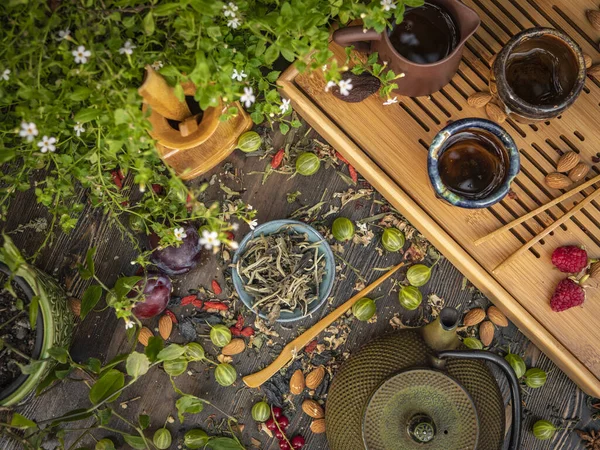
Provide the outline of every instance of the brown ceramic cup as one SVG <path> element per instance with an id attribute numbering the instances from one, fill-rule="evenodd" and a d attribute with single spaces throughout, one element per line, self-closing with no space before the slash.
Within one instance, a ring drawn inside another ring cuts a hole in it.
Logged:
<path id="1" fill-rule="evenodd" d="M 389 68 L 397 74 L 404 73 L 405 77 L 399 80 L 397 94 L 408 96 L 426 96 L 438 91 L 447 84 L 458 70 L 465 42 L 476 31 L 480 24 L 480 19 L 474 11 L 458 0 L 428 0 L 428 3 L 441 7 L 451 15 L 456 24 L 459 33 L 458 42 L 454 49 L 444 58 L 439 61 L 428 64 L 418 64 L 404 57 L 395 49 L 390 40 L 388 30 L 380 33 L 372 29 L 365 29 L 361 26 L 353 26 L 336 30 L 333 34 L 333 41 L 342 46 L 353 46 L 359 51 L 370 53 L 377 52 L 381 61 L 388 63 Z"/>

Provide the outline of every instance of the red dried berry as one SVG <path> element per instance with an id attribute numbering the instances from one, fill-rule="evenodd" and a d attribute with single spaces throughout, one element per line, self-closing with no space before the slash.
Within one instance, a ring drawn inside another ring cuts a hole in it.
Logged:
<path id="1" fill-rule="evenodd" d="M 222 289 L 219 283 L 215 280 L 214 279 L 211 283 L 212 289 L 215 295 L 219 295 L 222 293 Z"/>
<path id="2" fill-rule="evenodd" d="M 274 431 L 278 429 L 276 424 L 273 418 L 269 418 L 265 423 L 266 426 L 269 430 Z"/>
<path id="3" fill-rule="evenodd" d="M 296 435 L 298 436 L 293 437 L 290 442 L 292 446 L 293 449 L 299 449 L 303 448 L 305 444 L 305 439 L 300 435 Z"/>
<path id="4" fill-rule="evenodd" d="M 291 450 L 291 448 L 287 441 L 283 440 L 280 440 L 279 445 L 280 450 Z"/>
<path id="5" fill-rule="evenodd" d="M 317 347 L 318 343 L 317 339 L 315 339 L 306 345 L 305 350 L 306 353 L 312 353 L 315 349 Z"/>
<path id="6" fill-rule="evenodd" d="M 240 331 L 244 328 L 244 324 L 245 320 L 242 314 L 239 314 L 236 322 L 235 327 L 238 331 Z"/>
<path id="7" fill-rule="evenodd" d="M 575 246 L 565 246 L 555 249 L 551 258 L 553 265 L 558 268 L 561 272 L 568 273 L 578 273 L 586 267 L 588 263 L 588 259 L 587 252 L 579 247 Z"/>
<path id="8" fill-rule="evenodd" d="M 115 170 L 113 170 L 112 172 L 111 170 L 111 175 L 113 182 L 118 188 L 120 190 L 122 189 L 123 185 L 122 179 L 119 175 L 119 171 Z"/>
<path id="9" fill-rule="evenodd" d="M 232 231 L 228 231 L 224 234 L 226 234 L 228 240 L 233 241 L 235 238 L 234 233 L 230 232 Z"/>
<path id="10" fill-rule="evenodd" d="M 194 199 L 190 193 L 187 194 L 186 203 L 186 207 L 189 213 L 191 211 L 193 206 L 192 202 Z"/>
<path id="11" fill-rule="evenodd" d="M 585 299 L 585 291 L 580 285 L 571 279 L 567 278 L 560 281 L 557 286 L 550 302 L 551 309 L 556 312 L 560 312 L 579 305 L 583 304 Z"/>
<path id="12" fill-rule="evenodd" d="M 217 310 L 221 310 L 225 311 L 229 309 L 229 307 L 225 304 L 221 302 L 215 302 L 208 301 L 204 302 L 204 308 L 202 308 L 206 310 L 210 309 Z"/>
<path id="13" fill-rule="evenodd" d="M 255 334 L 255 330 L 251 327 L 246 327 L 241 330 L 241 335 L 243 335 L 245 337 L 250 337 L 254 335 Z"/>
<path id="14" fill-rule="evenodd" d="M 282 416 L 283 412 L 281 408 L 277 407 L 273 407 L 272 410 L 272 414 L 274 418 L 278 419 Z"/>
<path id="15" fill-rule="evenodd" d="M 355 169 L 352 165 L 348 165 L 349 173 L 352 180 L 356 183 L 358 182 L 358 174 Z"/>
<path id="16" fill-rule="evenodd" d="M 282 148 L 274 155 L 271 161 L 271 166 L 273 169 L 277 169 L 281 164 L 285 155 L 285 150 Z"/>
<path id="17" fill-rule="evenodd" d="M 178 322 L 178 320 L 176 316 L 173 312 L 168 309 L 167 309 L 164 311 L 167 316 L 171 319 L 172 323 L 177 324 Z"/>
<path id="18" fill-rule="evenodd" d="M 192 304 L 193 301 L 197 300 L 197 296 L 195 295 L 189 295 L 184 297 L 183 297 L 180 304 L 183 306 L 185 306 L 191 304 Z"/>
<path id="19" fill-rule="evenodd" d="M 202 300 L 196 299 L 197 300 L 193 300 L 192 303 L 193 306 L 200 309 L 203 308 L 204 304 Z"/>
<path id="20" fill-rule="evenodd" d="M 288 428 L 289 424 L 289 419 L 285 416 L 282 415 L 281 417 L 277 418 L 277 422 L 278 422 L 280 427 L 284 430 L 285 430 Z"/>
<path id="21" fill-rule="evenodd" d="M 152 184 L 151 187 L 154 192 L 154 193 L 159 194 L 162 192 L 162 186 L 158 184 Z"/>
<path id="22" fill-rule="evenodd" d="M 338 160 L 339 160 L 343 163 L 350 165 L 350 162 L 342 155 L 338 152 L 336 150 L 335 154 Z"/>
<path id="23" fill-rule="evenodd" d="M 237 328 L 234 326 L 230 327 L 230 329 L 233 336 L 241 336 L 241 331 Z"/>

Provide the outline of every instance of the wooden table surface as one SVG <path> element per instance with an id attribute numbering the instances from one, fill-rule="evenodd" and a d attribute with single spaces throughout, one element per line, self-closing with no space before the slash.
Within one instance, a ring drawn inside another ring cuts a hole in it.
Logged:
<path id="1" fill-rule="evenodd" d="M 584 447 L 572 429 L 600 428 L 592 419 L 591 399 L 584 394 L 512 325 L 504 329 L 495 350 L 510 348 L 524 356 L 528 367 L 539 367 L 549 372 L 548 383 L 539 390 L 529 390 L 523 397 L 525 411 L 522 449 L 533 450 L 551 449 L 572 450 Z M 217 175 L 215 185 L 222 181 L 234 190 L 243 190 L 241 198 L 257 209 L 259 223 L 287 217 L 300 206 L 316 204 L 326 191 L 325 200 L 337 205 L 332 196 L 348 189 L 348 185 L 330 168 L 323 168 L 313 177 L 272 175 L 263 186 L 260 174 L 249 174 L 264 169 L 268 160 L 260 160 L 237 151 L 226 160 L 241 171 L 239 180 L 224 179 L 223 164 L 193 183 L 199 183 Z M 131 275 L 136 269 L 129 263 L 136 256 L 132 247 L 100 211 L 87 211 L 71 235 L 57 234 L 53 246 L 45 250 L 37 262 L 37 266 L 58 278 L 61 283 L 72 283 L 71 292 L 79 296 L 88 285 L 75 276 L 75 263 L 92 245 L 97 247 L 96 265 L 100 278 L 110 286 L 120 274 Z M 250 407 L 263 396 L 259 390 L 246 388 L 240 379 L 231 387 L 221 387 L 215 383 L 211 374 L 199 363 L 193 375 L 183 374 L 177 378 L 178 388 L 206 399 L 244 422 L 243 440 L 249 449 L 253 437 L 261 442 L 260 449 L 279 449 L 276 439 L 259 432 L 250 415 Z M 91 313 L 76 329 L 71 352 L 76 361 L 96 357 L 105 361 L 128 349 L 123 322 L 116 320 L 112 310 Z M 156 368 L 121 396 L 117 403 L 139 397 L 120 410 L 128 418 L 144 412 L 151 416 L 151 433 L 163 424 L 168 414 L 176 418 L 175 397 L 165 373 Z M 431 281 L 422 289 L 425 299 L 432 293 L 462 311 L 487 302 L 450 263 L 444 260 L 435 267 Z M 389 285 L 385 285 L 378 303 L 378 319 L 376 323 L 353 322 L 349 338 L 338 351 L 353 353 L 373 337 L 393 331 L 389 321 L 396 314 L 404 320 L 419 320 L 400 307 L 395 292 L 388 295 Z M 87 404 L 87 388 L 80 383 L 62 383 L 48 395 L 30 400 L 18 410 L 26 416 L 45 419 Z M 399 254 L 379 254 L 375 249 L 379 243 L 377 236 L 369 246 L 345 244 L 344 258 L 371 282 L 379 275 L 372 268 L 389 266 L 399 261 Z M 174 280 L 175 294 L 185 294 L 188 289 L 209 285 L 213 278 L 222 279 L 222 270 L 216 258 L 205 252 L 198 267 L 191 272 Z M 210 434 L 223 415 L 207 406 L 201 414 L 188 416 L 182 426 L 177 420 L 168 426 L 174 437 L 172 448 L 179 448 L 185 431 L 200 426 Z M 43 208 L 36 204 L 33 194 L 29 192 L 19 196 L 3 229 L 8 232 L 45 215 Z M 296 413 L 290 413 L 290 436 L 299 433 L 307 438 L 307 449 L 328 449 L 325 435 L 313 435 L 309 429 L 309 417 L 299 412 L 300 398 L 295 398 Z M 233 360 L 241 376 L 252 373 L 269 362 L 271 357 L 267 352 L 246 351 Z M 348 204 L 339 214 L 358 220 L 379 213 L 381 205 L 373 201 L 359 200 Z M 340 304 L 352 295 L 357 276 L 345 265 L 334 288 L 335 304 Z M 558 426 L 569 428 L 558 432 L 551 441 L 537 441 L 530 431 L 533 423 L 540 418 L 551 420 Z M 292 326 L 274 326 L 283 338 L 277 342 L 283 344 L 297 333 L 297 327 L 308 327 L 332 309 L 326 306 L 318 312 L 316 317 L 305 319 Z M 43 234 L 27 229 L 11 236 L 29 256 L 43 239 Z M 205 338 L 198 338 L 212 357 L 219 353 Z M 298 201 L 288 204 L 286 193 L 301 191 Z M 0 440 L 0 448 L 10 450 L 21 447 Z M 239 241 L 249 229 L 243 225 L 235 235 Z M 215 201 L 222 193 L 212 188 Z M 336 215 L 324 219 L 329 226 Z M 93 448 L 93 442 L 79 443 Z M 243 305 L 235 304 L 236 309 L 243 310 Z M 177 335 L 174 342 L 184 342 Z"/>

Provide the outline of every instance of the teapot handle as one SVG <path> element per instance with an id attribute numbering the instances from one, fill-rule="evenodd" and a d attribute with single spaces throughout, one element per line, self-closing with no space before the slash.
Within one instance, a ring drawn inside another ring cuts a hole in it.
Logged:
<path id="1" fill-rule="evenodd" d="M 509 383 L 512 400 L 512 411 L 513 421 L 510 442 L 508 450 L 520 450 L 521 418 L 522 411 L 521 406 L 520 389 L 518 380 L 512 368 L 508 362 L 501 357 L 488 351 L 477 350 L 465 351 L 443 351 L 437 353 L 438 358 L 443 359 L 451 358 L 462 359 L 474 359 L 483 360 L 494 363 L 501 368 Z"/>
<path id="2" fill-rule="evenodd" d="M 356 50 L 366 53 L 370 51 L 370 41 L 377 41 L 381 40 L 381 33 L 379 33 L 373 29 L 363 29 L 363 27 L 359 25 L 360 26 L 352 26 L 339 29 L 333 32 L 332 38 L 335 43 L 343 47 L 354 46 Z"/>

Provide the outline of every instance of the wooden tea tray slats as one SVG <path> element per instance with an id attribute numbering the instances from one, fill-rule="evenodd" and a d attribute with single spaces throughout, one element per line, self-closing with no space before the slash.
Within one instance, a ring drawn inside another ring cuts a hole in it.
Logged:
<path id="1" fill-rule="evenodd" d="M 437 132 L 450 121 L 465 117 L 485 117 L 484 110 L 470 108 L 465 101 L 473 92 L 486 90 L 491 59 L 515 33 L 533 26 L 549 26 L 558 28 L 570 35 L 598 63 L 600 58 L 596 44 L 600 35 L 585 19 L 585 10 L 599 7 L 593 0 L 463 0 L 482 18 L 482 26 L 467 43 L 458 72 L 451 82 L 439 92 L 427 98 L 398 98 L 399 104 L 383 107 L 381 98 L 373 96 L 358 104 L 346 103 L 324 92 L 325 81 L 320 73 L 299 74 L 291 67 L 280 79 L 283 93 L 292 100 L 294 107 L 333 145 L 435 245 L 478 287 L 498 304 L 508 316 L 586 392 L 600 397 L 600 289 L 589 289 L 585 306 L 560 313 L 551 312 L 548 302 L 556 283 L 564 276 L 552 268 L 549 256 L 554 248 L 567 244 L 585 245 L 592 257 L 600 257 L 600 202 L 593 202 L 533 247 L 517 261 L 498 273 L 492 273 L 492 269 L 521 246 L 592 192 L 591 188 L 529 220 L 489 242 L 477 247 L 472 244 L 475 240 L 556 197 L 564 192 L 548 188 L 543 181 L 562 153 L 575 149 L 589 164 L 600 150 L 600 83 L 588 77 L 585 90 L 572 108 L 552 122 L 527 125 L 508 121 L 504 126 L 514 139 L 521 153 L 522 170 L 512 186 L 513 194 L 487 210 L 463 210 L 446 205 L 436 198 L 429 184 L 426 167 L 427 147 Z M 335 57 L 344 61 L 344 50 L 331 43 Z M 600 172 L 595 166 L 592 176 Z"/>

